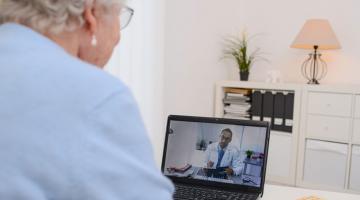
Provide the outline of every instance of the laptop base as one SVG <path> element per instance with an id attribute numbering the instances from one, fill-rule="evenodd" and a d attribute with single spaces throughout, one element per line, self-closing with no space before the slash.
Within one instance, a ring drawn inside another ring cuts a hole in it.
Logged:
<path id="1" fill-rule="evenodd" d="M 176 188 L 174 196 L 174 200 L 255 200 L 259 199 L 259 195 L 253 194 L 225 191 L 226 190 L 215 189 L 193 185 L 177 184 L 175 184 L 175 188 Z"/>

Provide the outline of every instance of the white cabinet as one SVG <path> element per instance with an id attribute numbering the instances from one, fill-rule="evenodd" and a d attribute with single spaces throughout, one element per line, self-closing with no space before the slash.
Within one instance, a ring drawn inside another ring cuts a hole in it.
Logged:
<path id="1" fill-rule="evenodd" d="M 352 150 L 351 165 L 350 180 L 349 189 L 353 190 L 360 191 L 360 146 L 356 145 L 354 145 Z"/>
<path id="2" fill-rule="evenodd" d="M 355 119 L 354 121 L 353 136 L 352 142 L 356 144 L 360 144 L 360 119 Z"/>
<path id="3" fill-rule="evenodd" d="M 304 176 L 303 180 L 306 182 L 323 186 L 328 187 L 334 188 L 343 189 L 345 185 L 346 175 L 347 148 L 347 145 L 343 144 L 327 142 L 312 140 L 307 140 L 306 145 L 305 155 Z"/>
<path id="4" fill-rule="evenodd" d="M 247 89 L 252 88 L 260 91 L 273 90 L 282 90 L 295 93 L 293 120 L 294 125 L 292 131 L 287 134 L 271 131 L 267 170 L 267 181 L 275 183 L 318 189 L 327 189 L 346 192 L 360 191 L 360 86 L 340 85 L 332 85 L 282 84 L 230 81 L 222 81 L 217 84 L 216 94 L 215 117 L 223 117 L 224 113 L 224 88 L 230 88 Z"/>
<path id="5" fill-rule="evenodd" d="M 355 106 L 355 118 L 360 118 L 360 95 L 356 95 Z"/>
<path id="6" fill-rule="evenodd" d="M 331 117 L 319 115 L 308 115 L 307 120 L 307 136 L 310 137 L 318 139 L 324 139 L 332 141 L 341 141 L 346 142 L 348 141 L 351 125 L 351 120 L 347 118 L 335 117 Z"/>
<path id="7" fill-rule="evenodd" d="M 352 99 L 351 95 L 345 94 L 331 93 L 313 92 L 309 92 L 308 97 L 308 107 L 307 112 L 311 114 L 319 114 L 333 116 L 337 116 L 350 117 L 351 115 L 351 99 Z"/>
<path id="8" fill-rule="evenodd" d="M 303 95 L 301 105 L 301 121 L 298 156 L 297 183 L 298 186 L 320 189 L 327 189 L 347 192 L 354 191 L 349 189 L 350 181 L 353 176 L 350 172 L 351 168 L 351 155 L 349 151 L 355 141 L 360 145 L 360 118 L 356 119 L 357 108 L 360 109 L 360 95 L 354 95 L 360 93 L 360 87 L 319 85 L 315 86 L 303 86 Z"/>

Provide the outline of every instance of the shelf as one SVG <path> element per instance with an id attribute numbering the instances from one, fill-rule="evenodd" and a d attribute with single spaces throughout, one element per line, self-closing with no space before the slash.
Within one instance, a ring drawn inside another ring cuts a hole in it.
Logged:
<path id="1" fill-rule="evenodd" d="M 265 94 L 275 102 L 275 96 L 276 92 L 287 95 L 294 94 L 292 97 L 293 101 L 291 119 L 293 127 L 292 129 L 283 129 L 285 131 L 273 130 L 280 127 L 273 126 L 271 132 L 269 152 L 269 161 L 267 171 L 267 181 L 269 182 L 295 186 L 297 149 L 298 127 L 298 113 L 300 109 L 299 102 L 301 95 L 300 89 L 302 85 L 292 84 L 273 84 L 256 82 L 223 81 L 216 83 L 215 117 L 224 117 L 225 106 L 230 104 L 224 104 L 223 100 L 231 89 L 249 90 L 252 92 L 250 101 L 252 102 L 250 113 L 251 118 L 254 119 L 259 113 L 253 112 L 253 104 L 254 98 L 253 94 L 257 92 L 264 98 Z M 270 113 L 270 115 L 261 111 L 257 121 L 263 120 L 265 122 L 268 116 L 271 122 L 275 124 L 275 122 L 272 109 L 265 112 Z M 285 126 L 285 116 L 275 118 L 283 118 L 280 124 Z M 263 109 L 263 102 L 258 105 Z M 279 119 L 277 119 L 277 125 L 279 125 Z M 232 91 L 236 93 L 236 90 Z M 274 106 L 271 102 L 271 106 Z M 285 104 L 283 104 L 284 108 Z"/>

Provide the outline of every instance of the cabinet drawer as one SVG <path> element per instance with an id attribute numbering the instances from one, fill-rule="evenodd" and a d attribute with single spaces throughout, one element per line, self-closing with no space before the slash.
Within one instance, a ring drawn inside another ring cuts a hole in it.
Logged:
<path id="1" fill-rule="evenodd" d="M 327 187 L 328 186 L 334 188 L 343 189 L 345 184 L 347 153 L 347 145 L 329 142 L 318 141 L 314 140 L 307 140 L 306 144 L 304 170 L 304 181 L 309 183 L 316 184 Z"/>
<path id="2" fill-rule="evenodd" d="M 353 137 L 353 139 L 352 139 L 354 143 L 360 144 L 360 119 L 355 119 L 354 122 Z"/>
<path id="3" fill-rule="evenodd" d="M 336 116 L 350 117 L 351 115 L 351 102 L 352 96 L 347 94 L 329 93 L 321 93 L 309 92 L 308 101 L 308 113 L 315 114 L 320 114 Z"/>
<path id="4" fill-rule="evenodd" d="M 307 136 L 313 137 L 326 140 L 344 141 L 348 141 L 350 132 L 351 122 L 350 118 L 328 117 L 326 116 L 308 115 L 307 122 Z"/>
<path id="5" fill-rule="evenodd" d="M 360 118 L 360 95 L 356 95 L 355 111 L 355 118 Z"/>

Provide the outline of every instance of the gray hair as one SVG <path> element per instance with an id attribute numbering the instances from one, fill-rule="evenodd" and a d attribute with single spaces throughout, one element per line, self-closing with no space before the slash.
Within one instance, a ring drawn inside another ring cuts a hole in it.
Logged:
<path id="1" fill-rule="evenodd" d="M 30 27 L 40 32 L 47 32 L 55 34 L 65 31 L 72 31 L 84 25 L 83 13 L 86 7 L 94 4 L 108 8 L 117 3 L 120 4 L 124 3 L 124 0 L 0 0 L 0 24 L 8 22 L 16 22 Z"/>

